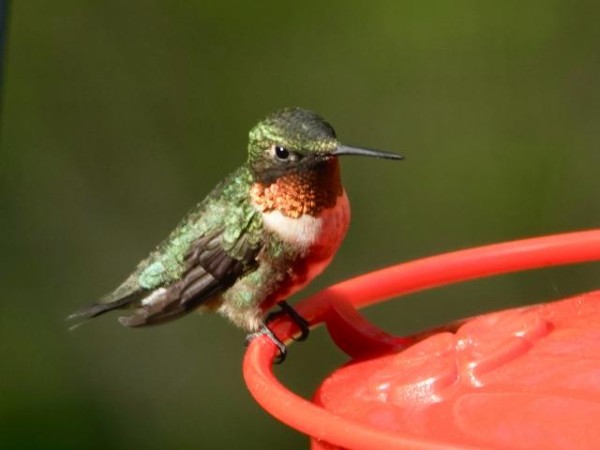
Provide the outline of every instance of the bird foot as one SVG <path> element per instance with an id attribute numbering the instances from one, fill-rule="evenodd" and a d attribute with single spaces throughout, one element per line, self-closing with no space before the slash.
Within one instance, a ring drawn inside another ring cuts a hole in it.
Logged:
<path id="1" fill-rule="evenodd" d="M 245 343 L 247 347 L 253 339 L 262 336 L 266 336 L 275 344 L 279 351 L 278 355 L 273 362 L 276 364 L 281 364 L 286 359 L 287 353 L 287 348 L 285 344 L 264 324 L 260 330 L 249 334 L 245 338 Z"/>
<path id="2" fill-rule="evenodd" d="M 308 321 L 303 317 L 291 306 L 285 301 L 281 301 L 277 303 L 281 310 L 269 313 L 266 318 L 265 322 L 268 323 L 273 320 L 279 317 L 283 314 L 287 314 L 300 329 L 301 333 L 298 337 L 294 337 L 293 339 L 298 342 L 303 341 L 307 339 L 310 333 L 310 325 Z"/>

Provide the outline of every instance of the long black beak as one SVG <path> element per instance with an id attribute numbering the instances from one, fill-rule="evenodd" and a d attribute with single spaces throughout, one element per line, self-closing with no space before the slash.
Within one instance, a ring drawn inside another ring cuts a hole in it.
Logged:
<path id="1" fill-rule="evenodd" d="M 395 153 L 383 151 L 369 149 L 363 148 L 351 147 L 343 145 L 339 145 L 331 154 L 336 156 L 347 155 L 355 155 L 372 157 L 385 159 L 398 160 L 402 160 L 405 158 L 403 156 Z"/>

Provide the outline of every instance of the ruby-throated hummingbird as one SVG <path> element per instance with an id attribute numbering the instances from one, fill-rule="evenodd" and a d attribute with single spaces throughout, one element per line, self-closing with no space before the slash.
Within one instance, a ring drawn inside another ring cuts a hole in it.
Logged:
<path id="1" fill-rule="evenodd" d="M 193 310 L 215 310 L 252 334 L 265 333 L 277 344 L 284 355 L 285 347 L 270 331 L 265 324 L 266 312 L 305 286 L 329 264 L 345 236 L 350 220 L 350 208 L 340 177 L 338 157 L 344 155 L 359 155 L 390 159 L 404 159 L 398 154 L 341 145 L 332 127 L 316 113 L 299 108 L 287 108 L 269 115 L 249 132 L 248 160 L 223 181 L 183 219 L 179 225 L 135 270 L 118 288 L 95 303 L 72 314 L 69 318 L 88 319 L 118 308 L 133 308 L 133 313 L 118 320 L 131 328 L 161 323 L 181 316 Z"/>

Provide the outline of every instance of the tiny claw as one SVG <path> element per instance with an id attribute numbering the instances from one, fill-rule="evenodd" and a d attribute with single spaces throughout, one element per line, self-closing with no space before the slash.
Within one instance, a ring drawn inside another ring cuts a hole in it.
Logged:
<path id="1" fill-rule="evenodd" d="M 278 356 L 274 360 L 274 364 L 281 364 L 286 359 L 287 353 L 287 348 L 285 344 L 264 324 L 260 330 L 246 335 L 245 340 L 245 345 L 248 346 L 251 342 L 251 341 L 260 336 L 266 336 L 275 344 L 279 351 Z"/>
<path id="2" fill-rule="evenodd" d="M 303 341 L 307 339 L 310 333 L 310 325 L 308 321 L 303 317 L 292 307 L 285 301 L 279 301 L 278 304 L 282 310 L 278 313 L 286 313 L 294 322 L 299 328 L 301 332 L 300 336 L 292 338 L 296 341 L 299 342 Z"/>
<path id="3" fill-rule="evenodd" d="M 277 311 L 273 311 L 269 312 L 264 320 L 265 323 L 267 324 L 275 320 L 284 314 L 284 312 L 283 310 L 279 310 Z"/>

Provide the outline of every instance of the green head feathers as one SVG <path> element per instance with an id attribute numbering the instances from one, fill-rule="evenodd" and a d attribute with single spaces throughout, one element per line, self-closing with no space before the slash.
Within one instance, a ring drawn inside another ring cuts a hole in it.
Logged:
<path id="1" fill-rule="evenodd" d="M 252 129 L 249 134 L 248 163 L 257 177 L 271 179 L 286 173 L 301 170 L 308 170 L 334 157 L 351 154 L 390 159 L 403 159 L 400 155 L 372 150 L 343 146 L 338 141 L 333 127 L 320 116 L 311 111 L 299 108 L 286 108 L 269 115 Z"/>
<path id="2" fill-rule="evenodd" d="M 336 134 L 332 126 L 314 112 L 299 108 L 286 108 L 271 114 L 255 126 L 249 133 L 249 157 L 250 161 L 261 157 L 263 152 L 273 145 L 278 145 L 286 148 L 291 151 L 306 153 L 321 153 L 334 150 L 337 146 Z"/>

